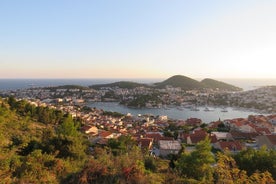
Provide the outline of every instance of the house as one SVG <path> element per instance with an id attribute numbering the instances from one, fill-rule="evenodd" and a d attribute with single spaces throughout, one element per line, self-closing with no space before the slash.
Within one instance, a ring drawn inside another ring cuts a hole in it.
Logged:
<path id="1" fill-rule="evenodd" d="M 206 138 L 207 134 L 203 135 L 205 134 L 198 134 L 200 135 L 194 134 L 192 134 L 188 136 L 186 140 L 186 143 L 189 144 L 196 144 L 201 141 L 202 141 Z"/>
<path id="2" fill-rule="evenodd" d="M 248 133 L 236 131 L 230 131 L 231 134 L 234 140 L 255 140 L 255 139 L 259 134 L 256 132 Z"/>
<path id="3" fill-rule="evenodd" d="M 82 127 L 83 132 L 86 134 L 90 134 L 97 135 L 98 133 L 98 128 L 96 126 L 92 126 L 86 125 Z"/>
<path id="4" fill-rule="evenodd" d="M 138 141 L 138 145 L 141 149 L 145 151 L 146 150 L 151 150 L 152 148 L 153 142 L 153 138 L 140 138 Z"/>
<path id="5" fill-rule="evenodd" d="M 180 142 L 175 140 L 160 140 L 158 144 L 159 146 L 159 152 L 160 156 L 164 156 L 164 157 L 170 154 L 178 154 L 182 147 L 181 146 Z"/>
<path id="6" fill-rule="evenodd" d="M 224 151 L 228 150 L 233 153 L 235 153 L 241 151 L 243 148 L 242 144 L 238 141 L 221 141 L 223 142 L 218 142 L 214 144 L 214 148 L 218 149 L 222 151 Z"/>
<path id="7" fill-rule="evenodd" d="M 145 136 L 147 138 L 152 138 L 154 143 L 154 144 L 158 144 L 158 141 L 162 139 L 163 138 L 163 134 L 162 136 L 161 132 L 148 132 L 150 133 L 146 133 Z"/>
<path id="8" fill-rule="evenodd" d="M 191 132 L 191 134 L 186 135 L 186 143 L 189 144 L 196 144 L 201 141 L 205 139 L 208 135 L 208 133 L 204 130 L 200 129 L 196 129 L 198 130 L 193 130 L 195 131 Z"/>
<path id="9" fill-rule="evenodd" d="M 256 139 L 258 147 L 265 146 L 269 149 L 276 149 L 276 135 L 272 134 L 274 135 L 262 135 L 257 137 Z"/>
<path id="10" fill-rule="evenodd" d="M 269 129 L 267 128 L 256 127 L 255 129 L 258 134 L 263 135 L 270 135 L 271 133 Z"/>
<path id="11" fill-rule="evenodd" d="M 186 125 L 191 126 L 200 126 L 202 124 L 202 120 L 197 118 L 190 118 L 186 120 Z"/>
<path id="12" fill-rule="evenodd" d="M 98 136 L 100 137 L 98 138 L 104 139 L 108 139 L 115 138 L 113 133 L 108 131 L 104 131 L 100 132 Z"/>
<path id="13" fill-rule="evenodd" d="M 239 128 L 240 131 L 243 132 L 248 133 L 257 132 L 255 130 L 255 126 L 251 124 L 243 124 L 245 125 L 241 125 Z"/>
<path id="14" fill-rule="evenodd" d="M 225 140 L 230 141 L 228 140 L 233 140 L 233 139 L 232 135 L 228 132 L 211 132 L 211 135 L 214 135 L 218 141 L 221 140 Z"/>

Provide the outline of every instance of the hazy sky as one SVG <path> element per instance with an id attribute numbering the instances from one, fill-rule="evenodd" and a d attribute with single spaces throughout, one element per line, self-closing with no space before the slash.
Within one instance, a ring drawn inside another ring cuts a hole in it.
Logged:
<path id="1" fill-rule="evenodd" d="M 135 0 L 47 0 L 43 1 L 37 0 L 0 0 L 0 78 L 137 78 L 165 78 L 176 74 L 180 74 L 195 78 L 211 77 L 216 78 L 276 78 L 276 0 L 270 0 Z"/>

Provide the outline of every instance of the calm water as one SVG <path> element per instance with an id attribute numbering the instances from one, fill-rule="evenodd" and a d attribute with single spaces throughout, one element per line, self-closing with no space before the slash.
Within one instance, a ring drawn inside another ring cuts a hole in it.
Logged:
<path id="1" fill-rule="evenodd" d="M 175 107 L 167 109 L 162 108 L 158 109 L 136 108 L 129 108 L 125 106 L 119 104 L 115 102 L 95 102 L 87 104 L 90 107 L 94 107 L 108 111 L 119 112 L 125 114 L 130 113 L 133 115 L 144 114 L 163 115 L 167 115 L 169 118 L 174 119 L 180 119 L 185 120 L 192 117 L 194 118 L 198 118 L 202 119 L 205 123 L 210 123 L 208 122 L 219 120 L 219 117 L 221 120 L 228 119 L 241 118 L 245 118 L 249 115 L 256 115 L 259 113 L 247 111 L 239 109 L 227 108 L 228 112 L 221 112 L 222 108 L 216 107 L 209 107 L 214 111 L 204 111 L 205 107 L 199 107 L 200 111 L 191 111 L 190 109 L 184 108 L 180 109 Z"/>

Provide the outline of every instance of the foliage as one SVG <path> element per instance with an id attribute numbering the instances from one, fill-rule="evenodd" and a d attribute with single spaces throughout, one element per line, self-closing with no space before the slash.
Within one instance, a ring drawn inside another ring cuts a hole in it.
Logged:
<path id="1" fill-rule="evenodd" d="M 200 142 L 196 145 L 196 150 L 191 153 L 183 153 L 177 163 L 176 168 L 179 173 L 183 176 L 188 178 L 193 179 L 204 182 L 212 182 L 213 178 L 213 170 L 211 164 L 215 163 L 214 157 L 211 152 L 210 140 L 206 138 L 206 139 Z"/>
<path id="2" fill-rule="evenodd" d="M 246 170 L 249 175 L 250 175 L 257 171 L 262 172 L 268 171 L 272 174 L 273 178 L 276 178 L 276 151 L 274 150 L 267 150 L 266 147 L 262 147 L 260 150 L 248 149 L 241 152 L 234 156 L 235 161 L 236 161 L 240 169 Z"/>
<path id="3" fill-rule="evenodd" d="M 209 88 L 216 89 L 224 90 L 233 91 L 241 91 L 242 89 L 238 87 L 232 85 L 219 81 L 207 78 L 201 81 L 201 83 L 207 87 Z"/>
<path id="4" fill-rule="evenodd" d="M 175 75 L 166 80 L 162 82 L 158 83 L 155 84 L 157 88 L 163 88 L 167 86 L 178 87 L 182 88 L 183 90 L 187 90 L 203 88 L 204 86 L 199 82 L 195 80 L 185 76 L 179 75 Z"/>
<path id="5" fill-rule="evenodd" d="M 124 114 L 117 112 L 105 111 L 104 110 L 103 115 L 107 116 L 118 117 L 123 117 L 124 115 Z"/>
<path id="6" fill-rule="evenodd" d="M 160 103 L 161 101 L 158 94 L 156 93 L 152 93 L 154 94 L 150 94 L 138 95 L 134 97 L 136 98 L 132 100 L 128 102 L 127 101 L 127 105 L 131 107 L 146 107 L 146 104 L 149 102 L 154 102 L 156 104 Z"/>
<path id="7" fill-rule="evenodd" d="M 247 183 L 253 184 L 258 183 L 264 183 L 266 184 L 275 183 L 275 182 L 270 173 L 266 171 L 262 173 L 258 172 L 254 172 L 250 177 L 248 177 L 246 171 L 242 170 L 239 169 L 236 164 L 235 160 L 230 156 L 225 154 L 220 153 L 219 152 L 217 156 L 218 158 L 217 166 L 215 168 L 215 174 L 214 172 L 215 178 L 215 183 L 226 183 L 230 184 Z"/>
<path id="8" fill-rule="evenodd" d="M 0 99 L 0 183 L 111 183 L 128 183 L 155 184 L 168 183 L 168 184 L 187 183 L 275 183 L 275 160 L 276 156 L 275 151 L 271 151 L 264 148 L 257 150 L 248 149 L 233 156 L 228 154 L 218 153 L 217 158 L 217 164 L 214 165 L 215 161 L 211 151 L 210 141 L 206 139 L 198 144 L 195 151 L 190 153 L 182 152 L 168 160 L 152 157 L 142 152 L 140 148 L 136 146 L 136 141 L 130 136 L 125 135 L 118 138 L 109 140 L 107 146 L 102 148 L 95 145 L 92 152 L 87 150 L 92 150 L 89 143 L 83 134 L 79 133 L 79 121 L 60 111 L 46 107 L 36 107 L 23 100 L 17 100 L 11 97 L 7 99 Z M 168 132 L 177 132 L 179 127 L 170 124 L 167 129 Z"/>

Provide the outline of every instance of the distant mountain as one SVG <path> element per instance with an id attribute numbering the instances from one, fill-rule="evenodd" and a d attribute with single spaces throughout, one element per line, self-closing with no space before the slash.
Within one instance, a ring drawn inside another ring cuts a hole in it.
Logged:
<path id="1" fill-rule="evenodd" d="M 184 90 L 199 89 L 204 87 L 204 85 L 198 81 L 188 77 L 180 75 L 177 75 L 173 76 L 164 81 L 159 83 L 155 83 L 155 87 L 159 88 L 163 88 L 167 86 L 178 87 L 182 88 Z"/>
<path id="2" fill-rule="evenodd" d="M 100 84 L 89 86 L 90 88 L 97 89 L 104 87 L 117 87 L 121 88 L 132 89 L 138 87 L 147 86 L 146 84 L 142 84 L 134 82 L 126 81 L 120 81 L 118 82 L 106 84 Z"/>
<path id="3" fill-rule="evenodd" d="M 200 82 L 200 83 L 204 85 L 205 87 L 209 88 L 222 90 L 235 91 L 240 91 L 243 89 L 223 82 L 208 78 L 205 79 Z"/>

